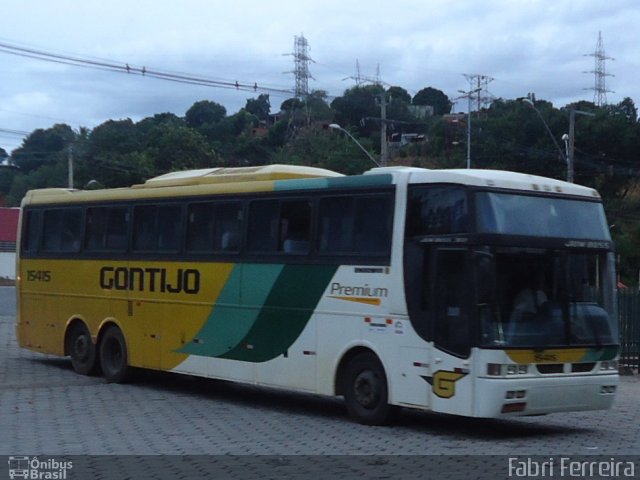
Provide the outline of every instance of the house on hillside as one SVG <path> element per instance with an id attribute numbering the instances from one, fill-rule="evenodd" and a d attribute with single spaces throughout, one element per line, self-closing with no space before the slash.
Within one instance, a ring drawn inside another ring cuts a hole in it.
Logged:
<path id="1" fill-rule="evenodd" d="M 20 208 L 0 208 L 0 283 L 11 281 L 15 281 L 16 244 L 18 220 Z"/>

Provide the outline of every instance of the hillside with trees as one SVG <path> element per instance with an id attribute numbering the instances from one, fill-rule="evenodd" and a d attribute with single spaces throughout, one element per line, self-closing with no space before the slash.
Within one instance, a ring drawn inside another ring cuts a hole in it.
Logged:
<path id="1" fill-rule="evenodd" d="M 412 96 L 400 86 L 363 85 L 347 89 L 343 95 L 329 100 L 325 91 L 314 91 L 305 99 L 288 98 L 276 108 L 267 94 L 247 99 L 245 107 L 230 115 L 223 106 L 211 100 L 197 101 L 181 117 L 171 113 L 159 113 L 136 122 L 129 119 L 109 120 L 91 130 L 60 124 L 30 132 L 20 147 L 9 153 L 0 148 L 0 201 L 6 206 L 16 206 L 29 188 L 66 187 L 69 154 L 73 156 L 75 188 L 107 188 L 128 186 L 170 171 L 198 168 L 258 165 L 277 163 L 317 166 L 348 174 L 361 173 L 374 165 L 353 141 L 328 125 L 334 122 L 346 129 L 374 156 L 380 155 L 380 101 L 385 96 L 388 140 L 393 140 L 389 165 L 406 165 L 430 168 L 464 168 L 466 164 L 466 114 L 451 114 L 452 102 L 442 91 L 428 86 Z M 640 262 L 640 204 L 639 179 L 640 126 L 636 106 L 629 97 L 617 104 L 600 107 L 585 101 L 559 108 L 546 101 L 531 98 L 556 140 L 556 145 L 537 113 L 523 99 L 496 99 L 488 108 L 472 113 L 471 147 L 473 168 L 509 170 L 565 179 L 567 168 L 559 140 L 569 127 L 569 112 L 572 108 L 593 113 L 594 117 L 576 116 L 575 141 L 575 182 L 598 189 L 603 196 L 619 256 L 622 281 L 636 286 Z"/>

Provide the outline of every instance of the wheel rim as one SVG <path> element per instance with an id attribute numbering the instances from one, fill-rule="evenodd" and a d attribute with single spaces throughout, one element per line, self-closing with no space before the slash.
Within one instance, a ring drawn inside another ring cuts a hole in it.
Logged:
<path id="1" fill-rule="evenodd" d="M 74 353 L 77 359 L 84 361 L 88 359 L 90 352 L 90 341 L 86 334 L 81 334 L 76 337 L 74 344 Z"/>
<path id="2" fill-rule="evenodd" d="M 370 370 L 363 370 L 356 378 L 354 384 L 354 395 L 357 402 L 365 408 L 370 409 L 374 408 L 378 404 L 380 397 L 379 381 L 375 373 Z"/>
<path id="3" fill-rule="evenodd" d="M 112 371 L 117 371 L 120 367 L 122 363 L 123 358 L 123 354 L 118 341 L 114 339 L 110 339 L 105 345 L 106 351 L 105 359 L 106 363 L 105 367 Z"/>

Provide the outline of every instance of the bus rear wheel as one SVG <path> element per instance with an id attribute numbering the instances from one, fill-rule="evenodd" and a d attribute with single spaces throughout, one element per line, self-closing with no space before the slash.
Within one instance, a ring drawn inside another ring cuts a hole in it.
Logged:
<path id="1" fill-rule="evenodd" d="M 103 333 L 100 343 L 100 362 L 102 369 L 104 378 L 110 383 L 121 383 L 125 381 L 129 370 L 127 350 L 124 337 L 120 329 L 115 326 L 111 326 Z"/>
<path id="2" fill-rule="evenodd" d="M 347 365 L 345 372 L 344 394 L 346 406 L 350 416 L 361 424 L 370 425 L 381 425 L 387 422 L 393 409 L 388 403 L 388 392 L 387 381 L 384 369 L 378 358 L 372 353 L 361 353 L 354 357 Z"/>
<path id="3" fill-rule="evenodd" d="M 71 359 L 72 367 L 78 374 L 87 375 L 96 374 L 98 367 L 96 348 L 92 341 L 90 332 L 84 323 L 78 321 L 72 325 L 67 335 L 67 344 L 66 349 Z"/>

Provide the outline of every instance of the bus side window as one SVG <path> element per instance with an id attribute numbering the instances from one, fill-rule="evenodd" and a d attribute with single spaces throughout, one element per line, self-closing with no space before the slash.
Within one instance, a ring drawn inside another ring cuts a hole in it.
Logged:
<path id="1" fill-rule="evenodd" d="M 214 208 L 212 203 L 208 202 L 206 203 L 197 203 L 188 205 L 187 218 L 187 242 L 186 247 L 188 252 L 206 252 L 210 251 L 213 245 L 214 225 Z"/>
<path id="2" fill-rule="evenodd" d="M 320 200 L 318 246 L 321 253 L 332 254 L 360 253 L 378 255 L 388 253 L 390 248 L 393 217 L 391 196 L 381 195 L 327 197 Z"/>
<path id="3" fill-rule="evenodd" d="M 242 227 L 242 204 L 239 202 L 227 202 L 218 204 L 215 211 L 214 250 L 228 252 L 238 252 L 240 248 Z"/>
<path id="4" fill-rule="evenodd" d="M 155 228 L 156 206 L 147 206 L 138 206 L 134 208 L 133 242 L 133 249 L 137 251 L 146 251 L 153 250 L 155 243 L 154 233 Z"/>
<path id="5" fill-rule="evenodd" d="M 247 243 L 248 250 L 252 252 L 272 252 L 277 251 L 278 243 L 278 224 L 279 202 L 276 200 L 261 200 L 251 202 L 249 208 Z"/>
<path id="6" fill-rule="evenodd" d="M 46 210 L 44 213 L 43 236 L 43 250 L 47 252 L 79 252 L 81 243 L 82 209 L 78 208 L 66 208 L 64 209 L 58 209 Z"/>
<path id="7" fill-rule="evenodd" d="M 181 215 L 181 207 L 178 205 L 146 205 L 135 207 L 134 212 L 133 245 L 133 249 L 137 251 L 179 251 L 181 243 L 181 228 L 182 224 Z"/>
<path id="8" fill-rule="evenodd" d="M 163 205 L 158 207 L 157 218 L 157 249 L 163 251 L 176 251 L 180 250 L 181 244 L 182 221 L 181 206 L 177 205 Z"/>
<path id="9" fill-rule="evenodd" d="M 353 197 L 329 197 L 324 198 L 320 201 L 319 222 L 319 240 L 318 242 L 319 250 L 324 253 L 342 253 L 351 251 L 351 246 L 353 243 Z"/>
<path id="10" fill-rule="evenodd" d="M 126 207 L 96 207 L 87 209 L 86 218 L 85 241 L 85 248 L 90 251 L 122 251 L 126 250 L 127 244 L 128 220 L 128 213 Z"/>
<path id="11" fill-rule="evenodd" d="M 309 201 L 284 201 L 281 206 L 280 225 L 280 245 L 279 249 L 285 253 L 304 254 L 309 252 L 310 244 L 311 212 L 311 206 Z"/>
<path id="12" fill-rule="evenodd" d="M 42 213 L 40 210 L 28 210 L 23 213 L 26 216 L 25 227 L 22 233 L 22 251 L 32 253 L 36 252 L 39 242 L 39 230 Z"/>
<path id="13" fill-rule="evenodd" d="M 362 197 L 356 199 L 355 218 L 355 228 L 354 237 L 355 247 L 359 252 L 376 254 L 388 252 L 391 240 L 392 220 L 391 202 L 389 197 L 385 196 L 379 197 Z"/>

